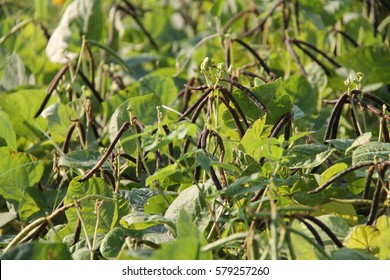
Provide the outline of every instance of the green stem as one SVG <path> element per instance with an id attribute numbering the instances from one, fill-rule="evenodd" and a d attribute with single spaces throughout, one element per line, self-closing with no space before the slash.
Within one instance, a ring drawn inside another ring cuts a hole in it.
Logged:
<path id="1" fill-rule="evenodd" d="M 102 201 L 96 200 L 95 207 L 97 217 L 94 234 L 92 247 L 91 254 L 91 260 L 95 259 L 94 258 L 94 253 L 96 246 L 97 237 L 100 221 L 100 219 L 101 207 L 104 201 Z"/>
<path id="2" fill-rule="evenodd" d="M 34 20 L 33 18 L 29 18 L 17 24 L 13 27 L 12 28 L 9 32 L 0 38 L 0 45 L 1 45 L 11 36 L 17 32 L 21 29 L 28 25 L 29 23 L 34 22 Z"/>
<path id="3" fill-rule="evenodd" d="M 79 55 L 78 60 L 75 71 L 74 72 L 70 84 L 72 88 L 74 84 L 76 79 L 77 75 L 79 72 L 81 66 L 83 54 L 86 46 L 86 39 L 85 35 L 83 35 L 82 40 L 81 49 Z"/>
<path id="4" fill-rule="evenodd" d="M 330 200 L 336 202 L 344 204 L 356 204 L 367 205 L 371 205 L 373 201 L 369 199 L 346 199 L 330 198 Z M 378 205 L 381 207 L 390 207 L 390 204 L 388 203 L 379 203 Z"/>
<path id="5" fill-rule="evenodd" d="M 79 201 L 75 200 L 74 203 L 78 217 L 80 221 L 82 228 L 83 229 L 86 241 L 87 241 L 88 247 L 92 254 L 93 248 L 89 239 L 87 230 L 83 221 L 82 216 L 81 210 L 79 205 Z"/>
<path id="6" fill-rule="evenodd" d="M 98 47 L 102 49 L 108 53 L 112 56 L 125 68 L 127 72 L 132 73 L 133 73 L 131 69 L 130 69 L 126 63 L 115 51 L 108 47 L 101 44 L 100 43 L 93 40 L 87 40 L 87 44 L 90 44 L 94 46 Z"/>
<path id="7" fill-rule="evenodd" d="M 3 255 L 5 253 L 11 248 L 17 244 L 34 229 L 39 226 L 46 222 L 47 222 L 48 219 L 52 219 L 58 215 L 60 213 L 70 208 L 74 207 L 74 203 L 69 203 L 71 204 L 64 205 L 63 207 L 59 208 L 48 216 L 37 219 L 27 226 L 20 232 L 15 237 L 7 246 L 4 250 Z"/>

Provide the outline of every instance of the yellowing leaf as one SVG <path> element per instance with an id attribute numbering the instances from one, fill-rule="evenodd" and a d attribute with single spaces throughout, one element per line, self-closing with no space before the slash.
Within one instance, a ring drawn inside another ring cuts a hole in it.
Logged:
<path id="1" fill-rule="evenodd" d="M 345 243 L 346 247 L 354 249 L 362 249 L 372 253 L 374 253 L 378 251 L 378 238 L 380 234 L 379 230 L 374 227 L 370 226 L 360 225 L 355 227 L 346 239 Z"/>

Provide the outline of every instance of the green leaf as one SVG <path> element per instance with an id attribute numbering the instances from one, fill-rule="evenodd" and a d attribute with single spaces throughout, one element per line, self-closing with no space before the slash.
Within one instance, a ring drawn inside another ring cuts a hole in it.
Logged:
<path id="1" fill-rule="evenodd" d="M 368 133 L 364 133 L 355 139 L 352 143 L 345 151 L 345 155 L 346 155 L 350 154 L 353 149 L 366 144 L 369 143 L 372 137 L 372 133 L 370 132 L 366 132 Z"/>
<path id="2" fill-rule="evenodd" d="M 345 163 L 337 163 L 326 169 L 321 175 L 321 179 L 318 184 L 321 185 L 323 184 L 335 175 L 344 170 L 348 168 L 348 165 Z"/>
<path id="3" fill-rule="evenodd" d="M 201 234 L 198 229 L 193 223 L 192 217 L 185 211 L 183 210 L 178 214 L 176 225 L 177 223 L 177 236 L 178 238 L 195 236 L 196 237 L 201 236 Z"/>
<path id="4" fill-rule="evenodd" d="M 162 180 L 179 171 L 180 171 L 180 169 L 176 164 L 172 164 L 158 170 L 152 175 L 146 178 L 145 185 L 148 186 L 153 182 Z"/>
<path id="5" fill-rule="evenodd" d="M 16 140 L 16 135 L 14 130 L 13 125 L 7 113 L 2 111 L 0 111 L 0 146 L 7 146 L 12 149 L 15 150 L 17 149 Z"/>
<path id="6" fill-rule="evenodd" d="M 197 259 L 212 259 L 212 252 L 207 252 L 200 250 L 203 246 L 207 245 L 207 241 L 202 232 L 197 228 L 196 224 L 194 224 L 193 219 L 187 212 L 183 210 L 179 214 L 178 218 L 177 219 L 177 236 L 178 240 L 185 238 L 194 237 L 197 239 L 198 246 L 198 250 Z"/>
<path id="7" fill-rule="evenodd" d="M 268 136 L 266 130 L 265 132 L 265 128 L 266 118 L 264 117 L 256 120 L 246 132 L 240 142 L 240 149 L 255 159 L 259 160 L 262 147 L 260 145 L 260 139 Z"/>
<path id="8" fill-rule="evenodd" d="M 142 230 L 153 226 L 165 224 L 166 225 L 175 230 L 175 226 L 171 219 L 163 217 L 164 216 L 158 215 L 148 215 L 143 212 L 134 212 L 121 218 L 120 224 L 124 227 L 131 230 Z"/>
<path id="9" fill-rule="evenodd" d="M 130 120 L 129 116 L 128 107 L 132 108 L 131 109 L 132 115 L 137 117 L 144 125 L 153 125 L 157 120 L 157 113 L 156 108 L 160 103 L 157 97 L 153 94 L 149 94 L 141 96 L 133 97 L 129 99 L 120 105 L 115 111 L 111 118 L 109 126 L 110 138 L 111 142 L 115 138 L 117 134 L 123 123 Z M 124 133 L 121 138 L 119 142 L 126 153 L 133 154 L 136 150 L 137 145 L 136 145 L 134 137 L 135 133 L 133 127 L 131 130 Z"/>
<path id="10" fill-rule="evenodd" d="M 145 151 L 155 152 L 159 149 L 161 149 L 171 143 L 176 143 L 186 137 L 191 137 L 195 136 L 198 127 L 194 124 L 186 122 L 182 122 L 174 126 L 172 131 L 167 136 L 165 133 L 161 133 L 160 134 L 158 130 L 155 135 L 147 135 L 143 137 L 142 146 Z"/>
<path id="11" fill-rule="evenodd" d="M 212 7 L 211 6 L 210 14 L 216 17 L 220 17 L 221 15 L 224 2 L 224 0 L 216 0 Z"/>
<path id="12" fill-rule="evenodd" d="M 201 184 L 197 185 L 194 185 L 187 188 L 180 192 L 178 196 L 172 203 L 169 207 L 165 214 L 165 217 L 174 220 L 176 220 L 181 210 L 183 210 L 193 217 L 195 223 L 202 228 L 208 225 L 209 219 L 210 218 L 206 216 L 209 212 L 206 203 L 205 199 L 205 195 L 211 191 L 212 186 L 209 184 Z"/>
<path id="13" fill-rule="evenodd" d="M 212 255 L 211 252 L 202 252 L 201 248 L 208 243 L 205 238 L 194 223 L 191 216 L 184 210 L 179 213 L 177 220 L 177 239 L 173 242 L 165 246 L 159 250 L 153 255 L 153 259 L 186 260 L 212 259 Z"/>
<path id="14" fill-rule="evenodd" d="M 65 243 L 44 243 L 35 241 L 37 242 L 34 242 L 19 244 L 12 248 L 0 257 L 3 260 L 71 260 L 72 258 Z"/>
<path id="15" fill-rule="evenodd" d="M 90 250 L 86 247 L 82 247 L 82 248 L 75 250 L 72 254 L 72 258 L 75 260 L 90 260 L 91 258 L 91 254 Z"/>
<path id="16" fill-rule="evenodd" d="M 344 239 L 348 234 L 350 229 L 348 224 L 345 219 L 344 219 L 338 215 L 327 214 L 320 216 L 316 217 L 317 219 L 327 226 L 340 241 L 344 240 Z M 311 224 L 316 230 L 319 234 L 325 245 L 330 245 L 330 249 L 334 247 L 334 243 L 333 242 L 327 234 L 315 224 L 307 219 L 307 222 Z M 310 231 L 306 229 L 303 231 L 309 236 L 311 235 Z"/>
<path id="17" fill-rule="evenodd" d="M 319 215 L 330 214 L 339 216 L 344 220 L 350 225 L 354 225 L 358 222 L 358 218 L 357 213 L 353 205 L 340 203 L 336 202 L 328 202 L 330 203 L 323 204 L 319 210 L 313 212 L 312 215 Z M 345 223 L 343 222 L 339 222 L 343 224 Z M 344 238 L 345 236 L 341 237 Z"/>
<path id="18" fill-rule="evenodd" d="M 38 218 L 43 217 L 50 211 L 46 200 L 42 192 L 35 188 L 29 187 L 24 190 L 24 193 L 20 203 L 19 214 L 21 221 L 26 222 L 30 222 Z"/>
<path id="19" fill-rule="evenodd" d="M 149 199 L 157 195 L 158 193 L 157 191 L 149 188 L 132 188 L 130 192 L 128 191 L 122 191 L 122 194 L 124 194 L 124 196 L 128 201 L 133 210 L 133 211 L 137 211 L 141 212 L 144 211 L 144 207 L 147 203 L 148 199 Z"/>
<path id="20" fill-rule="evenodd" d="M 333 153 L 334 149 L 331 149 L 325 145 L 319 144 L 303 144 L 301 145 L 297 145 L 292 148 L 289 152 L 289 156 L 286 163 L 288 167 L 292 169 L 301 168 L 312 168 L 316 167 L 320 165 Z"/>
<path id="21" fill-rule="evenodd" d="M 352 49 L 351 51 L 347 52 L 338 58 L 338 62 L 350 69 L 356 71 L 362 72 L 364 75 L 362 82 L 363 85 L 368 85 L 377 83 L 381 83 L 385 84 L 390 82 L 390 78 L 387 74 L 390 70 L 390 55 L 389 48 L 384 46 L 372 45 L 374 46 L 363 46 L 359 48 Z"/>
<path id="22" fill-rule="evenodd" d="M 288 78 L 284 83 L 286 92 L 289 94 L 292 103 L 296 105 L 300 108 L 304 108 L 304 114 L 310 116 L 314 114 L 317 113 L 318 95 L 314 88 L 310 84 L 304 76 L 296 74 Z"/>
<path id="23" fill-rule="evenodd" d="M 115 206 L 114 211 L 112 214 L 112 221 L 111 228 L 117 226 L 119 226 L 120 222 L 120 219 L 131 212 L 131 209 L 129 204 L 127 200 L 123 197 L 116 194 L 114 194 L 114 199 L 116 196 L 117 200 L 114 205 Z"/>
<path id="24" fill-rule="evenodd" d="M 61 103 L 56 103 L 49 106 L 42 112 L 42 116 L 48 120 L 48 126 L 52 139 L 56 142 L 63 142 L 65 139 L 69 129 L 72 124 L 72 120 L 78 119 L 78 114 L 71 108 Z M 73 133 L 72 139 L 76 139 L 75 138 L 76 133 Z"/>
<path id="25" fill-rule="evenodd" d="M 111 96 L 103 101 L 102 104 L 103 110 L 103 114 L 104 114 L 108 116 L 112 116 L 116 109 L 127 100 L 130 98 L 134 97 L 139 96 L 139 81 L 134 83 L 122 90 L 118 91 L 115 95 Z"/>
<path id="26" fill-rule="evenodd" d="M 79 168 L 86 169 L 90 169 L 94 167 L 100 159 L 101 159 L 102 155 L 99 151 L 95 150 L 76 150 L 78 151 L 73 151 L 66 154 L 60 156 L 58 160 L 58 166 L 62 166 L 70 168 L 78 169 Z M 109 167 L 108 163 L 106 161 L 102 166 L 103 169 L 108 169 Z"/>
<path id="27" fill-rule="evenodd" d="M 292 110 L 293 106 L 290 99 L 288 95 L 284 89 L 282 79 L 278 79 L 269 83 L 257 86 L 251 89 L 252 93 L 266 106 L 269 111 L 269 115 L 267 113 L 266 124 L 274 125 L 280 117 L 282 115 Z M 234 94 L 241 109 L 244 109 L 246 117 L 251 120 L 256 120 L 263 116 L 263 112 L 241 91 L 235 91 Z"/>
<path id="28" fill-rule="evenodd" d="M 280 117 L 282 115 L 286 113 L 291 112 L 293 106 L 289 96 L 285 90 L 283 84 L 281 77 L 273 82 L 257 86 L 252 89 L 253 94 L 266 106 L 269 111 L 267 115 L 266 123 L 274 125 Z M 246 110 L 250 108 L 246 108 Z"/>
<path id="29" fill-rule="evenodd" d="M 117 206 L 118 202 L 115 198 L 113 191 L 102 178 L 91 178 L 85 182 L 81 182 L 77 181 L 82 177 L 76 177 L 71 181 L 66 195 L 64 200 L 64 204 L 73 203 L 75 199 L 79 200 L 83 198 L 85 199 L 80 202 L 82 218 L 88 234 L 94 234 L 97 220 L 97 214 L 95 210 L 97 200 L 102 201 L 100 213 L 100 220 L 98 230 L 98 232 L 104 233 L 109 231 L 125 213 L 121 213 L 117 216 L 113 215 Z M 78 220 L 77 210 L 74 208 L 70 208 L 65 212 L 68 224 L 74 231 Z"/>
<path id="30" fill-rule="evenodd" d="M 250 193 L 254 193 L 259 190 L 265 188 L 265 187 L 269 182 L 269 180 L 264 179 L 259 176 L 259 173 L 254 173 L 248 176 L 243 176 L 240 178 L 231 183 L 228 187 L 223 189 L 222 192 L 228 197 L 237 197 L 240 195 Z"/>
<path id="31" fill-rule="evenodd" d="M 35 17 L 37 18 L 44 19 L 48 18 L 48 7 L 46 1 L 42 0 L 34 0 Z"/>
<path id="32" fill-rule="evenodd" d="M 302 236 L 295 233 L 291 233 L 291 246 L 293 250 L 296 259 L 299 260 L 317 260 L 318 258 L 314 245 L 312 244 Z M 296 230 L 300 232 L 302 231 L 302 229 L 299 224 L 298 222 L 294 221 L 292 227 Z"/>
<path id="33" fill-rule="evenodd" d="M 378 258 L 376 258 L 371 255 L 361 251 L 361 250 L 347 248 L 343 247 L 345 248 L 341 248 L 333 253 L 331 259 L 334 260 L 375 260 Z"/>
<path id="34" fill-rule="evenodd" d="M 284 152 L 284 148 L 282 146 L 283 143 L 280 137 L 279 139 L 276 138 L 265 138 L 260 140 L 259 144 L 260 148 L 260 156 L 263 158 L 273 161 L 279 161 L 282 157 Z"/>
<path id="35" fill-rule="evenodd" d="M 389 159 L 390 149 L 390 143 L 376 142 L 371 142 L 364 145 L 358 147 L 352 154 L 352 165 L 356 165 L 364 163 L 372 162 L 376 159 L 377 160 L 381 160 L 379 159 L 385 160 L 385 161 Z"/>
<path id="36" fill-rule="evenodd" d="M 335 148 L 340 151 L 344 151 L 344 152 L 350 147 L 354 140 L 352 139 L 330 139 L 325 142 L 329 143 Z"/>
<path id="37" fill-rule="evenodd" d="M 43 135 L 42 131 L 46 130 L 47 122 L 43 117 L 34 118 L 34 117 L 46 94 L 43 90 L 22 90 L 8 94 L 0 94 L 0 108 L 7 113 L 13 125 L 13 127 L 17 137 L 26 137 L 30 141 L 36 141 L 41 139 Z"/>
<path id="38" fill-rule="evenodd" d="M 167 245 L 163 247 L 165 248 L 159 250 L 151 257 L 155 260 L 196 260 L 200 258 L 198 258 L 200 247 L 197 237 L 190 236 L 192 237 L 185 237 L 178 239 L 172 242 Z"/>
<path id="39" fill-rule="evenodd" d="M 363 177 L 365 178 L 360 178 L 348 184 L 347 188 L 350 193 L 354 195 L 358 195 L 362 193 L 364 191 L 367 179 L 367 178 Z"/>
<path id="40" fill-rule="evenodd" d="M 17 208 L 23 196 L 24 190 L 28 187 L 32 187 L 37 183 L 38 183 L 42 176 L 44 171 L 44 167 L 42 163 L 32 156 L 27 154 L 13 151 L 7 147 L 0 147 L 0 158 L 2 159 L 0 162 L 0 193 L 7 201 L 11 203 Z"/>
<path id="41" fill-rule="evenodd" d="M 166 201 L 162 195 L 156 195 L 148 199 L 147 203 L 145 204 L 144 209 L 145 213 L 150 215 L 157 214 L 164 215 L 169 206 L 168 206 Z M 165 196 L 168 200 L 170 205 L 173 202 L 176 197 L 176 195 L 170 195 L 166 193 L 165 192 Z"/>
<path id="42" fill-rule="evenodd" d="M 160 103 L 168 106 L 177 99 L 175 94 L 178 90 L 172 78 L 158 75 L 151 73 L 141 79 L 141 82 L 139 90 L 141 95 L 144 95 L 152 93 L 160 100 Z"/>
<path id="43" fill-rule="evenodd" d="M 374 227 L 362 225 L 357 225 L 359 226 L 354 227 L 351 232 L 347 237 L 345 241 L 345 246 L 349 248 L 356 249 L 360 249 L 364 250 L 369 253 L 377 253 L 378 249 L 378 239 L 380 235 L 380 231 Z"/>
<path id="44" fill-rule="evenodd" d="M 318 15 L 326 25 L 330 25 L 334 24 L 337 20 L 342 18 L 342 17 L 346 12 L 351 10 L 355 2 L 348 0 L 344 1 L 344 0 L 320 1 L 303 0 L 300 4 L 303 5 L 305 14 L 307 17 L 307 13 Z"/>
<path id="45" fill-rule="evenodd" d="M 126 237 L 131 231 L 128 230 L 121 227 L 115 227 L 108 232 L 103 239 L 101 244 L 100 247 L 100 253 L 101 251 L 103 257 L 109 259 L 116 258 L 119 254 L 125 241 Z"/>

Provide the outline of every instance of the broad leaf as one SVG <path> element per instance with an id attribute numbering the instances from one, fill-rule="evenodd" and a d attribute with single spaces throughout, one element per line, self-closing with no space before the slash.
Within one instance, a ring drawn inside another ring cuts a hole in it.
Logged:
<path id="1" fill-rule="evenodd" d="M 184 237 L 176 240 L 170 243 L 163 248 L 159 250 L 154 254 L 153 253 L 152 259 L 157 260 L 197 260 L 198 258 L 200 248 L 201 248 L 197 238 L 192 236 L 188 237 Z"/>
<path id="2" fill-rule="evenodd" d="M 300 168 L 312 168 L 316 167 L 320 165 L 331 155 L 334 150 L 329 148 L 325 145 L 317 144 L 303 144 L 301 145 L 297 145 L 292 148 L 289 152 L 289 156 L 286 163 L 290 169 Z"/>
<path id="3" fill-rule="evenodd" d="M 148 199 L 148 200 L 144 208 L 145 213 L 150 215 L 157 214 L 164 215 L 169 206 L 174 200 L 177 196 L 176 194 L 172 194 L 166 193 L 164 194 L 165 198 L 161 195 L 156 195 Z M 169 202 L 168 202 L 164 199 L 167 198 Z"/>
<path id="4" fill-rule="evenodd" d="M 155 181 L 159 181 L 164 179 L 169 176 L 174 174 L 179 171 L 180 171 L 180 169 L 176 164 L 172 164 L 158 170 L 153 174 L 146 179 L 145 184 L 147 186 L 151 184 L 151 183 Z"/>
<path id="5" fill-rule="evenodd" d="M 313 215 L 319 215 L 330 214 L 339 216 L 344 220 L 350 225 L 355 225 L 358 221 L 358 217 L 357 213 L 355 209 L 352 205 L 348 204 L 344 204 L 335 202 L 331 202 L 321 205 L 321 209 L 314 212 L 313 211 Z M 343 239 L 346 236 L 342 236 Z"/>
<path id="6" fill-rule="evenodd" d="M 378 258 L 376 258 L 371 255 L 361 251 L 361 250 L 347 248 L 343 247 L 345 248 L 341 248 L 333 253 L 332 256 L 332 260 L 375 260 Z"/>
<path id="7" fill-rule="evenodd" d="M 23 196 L 24 190 L 29 187 L 33 187 L 41 178 L 44 171 L 44 167 L 42 162 L 36 160 L 33 156 L 23 153 L 13 151 L 7 147 L 0 147 L 0 158 L 2 159 L 0 162 L 0 193 L 7 201 L 11 203 L 17 208 Z"/>
<path id="8" fill-rule="evenodd" d="M 194 185 L 187 188 L 181 192 L 178 196 L 171 204 L 165 213 L 164 217 L 175 221 L 178 217 L 181 211 L 186 211 L 192 218 L 194 223 L 198 226 L 199 230 L 203 231 L 208 225 L 210 220 L 209 211 L 206 205 L 205 195 L 210 191 L 211 185 L 207 184 L 201 185 Z"/>
<path id="9" fill-rule="evenodd" d="M 349 147 L 345 150 L 345 154 L 348 155 L 353 149 L 366 144 L 369 143 L 372 137 L 372 133 L 370 132 L 366 132 L 368 133 L 364 133 L 355 139 Z"/>
<path id="10" fill-rule="evenodd" d="M 120 199 L 112 190 L 102 178 L 92 178 L 84 182 L 79 182 L 80 177 L 76 177 L 71 182 L 64 200 L 64 204 L 72 203 L 76 200 L 85 199 L 80 203 L 81 209 L 80 209 L 83 222 L 88 233 L 89 234 L 94 234 L 97 221 L 96 203 L 102 203 L 100 207 L 100 212 L 98 232 L 108 232 L 112 227 L 116 225 L 121 217 L 128 213 L 128 208 L 123 206 L 127 206 L 120 203 Z M 79 217 L 76 208 L 70 208 L 65 213 L 68 221 L 68 225 L 72 228 L 75 229 Z"/>
<path id="11" fill-rule="evenodd" d="M 378 239 L 379 254 L 379 258 L 383 260 L 389 260 L 390 258 L 390 229 L 386 229 L 388 230 L 383 231 Z"/>
<path id="12" fill-rule="evenodd" d="M 131 230 L 142 230 L 153 226 L 165 224 L 166 225 L 173 229 L 175 229 L 175 225 L 171 219 L 163 217 L 164 216 L 158 215 L 148 215 L 142 212 L 134 212 L 130 214 L 125 216 L 121 218 L 120 224 L 124 227 Z"/>
<path id="13" fill-rule="evenodd" d="M 102 253 L 103 257 L 109 259 L 116 258 L 119 254 L 124 243 L 127 235 L 132 231 L 130 231 L 121 227 L 115 227 L 108 232 L 103 239 L 100 248 L 100 252 Z"/>
<path id="14" fill-rule="evenodd" d="M 348 234 L 350 229 L 348 224 L 345 219 L 344 219 L 338 215 L 327 214 L 321 216 L 315 217 L 326 226 L 327 226 L 340 241 L 344 240 L 344 239 Z M 333 242 L 327 234 L 315 224 L 311 221 L 307 220 L 316 230 L 319 234 L 325 245 L 331 245 L 331 248 L 333 248 L 334 244 Z M 310 231 L 306 229 L 305 228 L 305 232 L 307 235 L 311 235 Z"/>
<path id="15" fill-rule="evenodd" d="M 110 138 L 111 142 L 115 138 L 117 134 L 123 123 L 130 120 L 128 108 L 130 108 L 132 115 L 137 117 L 144 125 L 153 125 L 157 120 L 157 113 L 156 106 L 160 104 L 158 98 L 153 94 L 148 94 L 141 96 L 133 97 L 129 99 L 120 105 L 115 111 L 111 118 L 109 126 Z M 136 150 L 137 145 L 136 144 L 134 135 L 136 134 L 133 127 L 129 131 L 125 132 L 122 136 L 119 142 L 123 148 L 126 153 L 133 154 Z"/>
<path id="16" fill-rule="evenodd" d="M 390 229 L 390 217 L 386 215 L 383 215 L 378 218 L 375 223 L 375 227 L 382 233 Z"/>
<path id="17" fill-rule="evenodd" d="M 261 147 L 259 143 L 261 138 L 264 138 L 268 136 L 265 130 L 265 128 L 266 118 L 264 117 L 256 120 L 249 129 L 248 129 L 243 137 L 240 142 L 240 149 L 255 159 L 259 160 L 262 147 Z"/>
<path id="18" fill-rule="evenodd" d="M 361 249 L 373 254 L 378 252 L 378 239 L 380 235 L 379 230 L 371 226 L 359 225 L 355 227 L 347 237 L 345 241 L 345 246 L 349 248 L 356 249 Z"/>
<path id="19" fill-rule="evenodd" d="M 60 156 L 58 161 L 58 165 L 70 168 L 75 168 L 90 169 L 94 167 L 100 159 L 101 159 L 102 155 L 99 151 L 95 150 L 79 150 L 77 151 L 73 151 L 66 154 Z M 102 168 L 107 169 L 110 167 L 106 161 L 102 166 Z"/>
<path id="20" fill-rule="evenodd" d="M 152 93 L 159 99 L 161 104 L 168 106 L 170 106 L 172 102 L 176 100 L 176 96 L 175 94 L 178 90 L 175 84 L 173 79 L 169 77 L 165 77 L 160 75 L 156 75 L 152 73 L 152 74 L 148 75 L 141 79 L 140 87 L 139 90 L 141 95 L 144 95 Z"/>
<path id="21" fill-rule="evenodd" d="M 7 113 L 12 123 L 15 132 L 18 137 L 26 137 L 29 141 L 34 142 L 42 138 L 44 129 L 45 131 L 47 126 L 47 121 L 41 117 L 34 118 L 37 110 L 40 106 L 46 94 L 43 90 L 22 90 L 8 94 L 0 94 L 0 108 Z"/>
<path id="22" fill-rule="evenodd" d="M 24 193 L 20 203 L 19 212 L 20 219 L 24 222 L 30 222 L 37 218 L 44 217 L 46 213 L 50 211 L 48 204 L 44 196 L 43 192 L 35 188 L 29 187 L 24 190 Z"/>
<path id="23" fill-rule="evenodd" d="M 3 146 L 7 146 L 12 149 L 15 150 L 17 149 L 16 139 L 16 135 L 14 130 L 13 125 L 7 113 L 2 111 L 0 111 L 0 147 Z"/>
<path id="24" fill-rule="evenodd" d="M 185 211 L 181 211 L 177 219 L 177 239 L 173 242 L 165 246 L 159 250 L 153 255 L 153 259 L 165 259 L 170 260 L 174 259 L 179 260 L 189 260 L 208 259 L 212 259 L 212 255 L 211 252 L 202 252 L 201 248 L 208 243 L 205 238 L 193 222 L 191 216 L 187 213 Z"/>
<path id="25" fill-rule="evenodd" d="M 390 83 L 390 78 L 387 74 L 390 70 L 390 61 L 389 48 L 382 46 L 363 46 L 346 53 L 337 60 L 346 67 L 353 70 L 361 72 L 365 75 L 362 82 L 365 86 L 366 85 L 378 83 Z"/>
<path id="26" fill-rule="evenodd" d="M 310 116 L 313 114 L 317 113 L 318 95 L 312 85 L 301 75 L 296 74 L 290 77 L 285 82 L 285 90 L 289 95 L 293 104 L 299 106 L 299 108 L 304 109 L 304 114 Z M 294 116 L 296 119 L 297 117 L 295 114 Z"/>
<path id="27" fill-rule="evenodd" d="M 373 162 L 375 160 L 387 160 L 389 159 L 390 149 L 390 143 L 376 142 L 371 142 L 364 145 L 358 147 L 352 154 L 352 165 L 357 165 L 363 163 Z"/>
<path id="28" fill-rule="evenodd" d="M 216 0 L 212 7 L 211 8 L 210 13 L 214 16 L 218 17 L 221 16 L 223 6 L 224 2 L 224 0 Z"/>
<path id="29" fill-rule="evenodd" d="M 67 106 L 60 103 L 56 103 L 49 106 L 42 112 L 42 116 L 48 120 L 48 127 L 51 135 L 53 139 L 56 143 L 64 141 L 69 129 L 72 124 L 72 120 L 78 119 L 78 114 L 74 110 Z M 75 138 L 76 133 L 74 131 L 72 139 L 76 139 Z"/>
<path id="30" fill-rule="evenodd" d="M 309 241 L 300 235 L 295 233 L 290 233 L 291 246 L 296 259 L 299 260 L 315 260 L 319 258 L 319 257 L 313 244 Z M 294 222 L 292 227 L 298 231 L 302 231 L 302 230 L 298 222 Z"/>
<path id="31" fill-rule="evenodd" d="M 25 243 L 19 244 L 12 248 L 7 252 L 1 256 L 1 260 L 71 260 L 72 258 L 65 243 L 46 243 L 40 242 L 34 241 L 36 242 Z"/>
<path id="32" fill-rule="evenodd" d="M 269 111 L 267 115 L 266 123 L 273 125 L 280 117 L 282 115 L 286 113 L 291 112 L 293 106 L 290 99 L 288 95 L 284 89 L 283 84 L 281 79 L 277 79 L 277 80 L 269 83 L 257 86 L 251 89 L 252 93 L 264 104 Z M 234 94 L 236 99 L 241 108 L 245 110 L 246 117 L 252 120 L 256 120 L 265 114 L 241 91 L 235 91 Z"/>
<path id="33" fill-rule="evenodd" d="M 148 199 L 149 199 L 157 195 L 158 193 L 157 191 L 149 188 L 134 188 L 130 190 L 132 191 L 127 191 L 127 190 L 120 192 L 129 203 L 133 211 L 140 212 L 144 211 L 144 207 L 147 203 Z"/>
<path id="34" fill-rule="evenodd" d="M 321 175 L 321 179 L 318 184 L 321 185 L 323 184 L 330 179 L 335 175 L 344 170 L 348 168 L 348 165 L 345 163 L 337 163 L 326 169 Z"/>

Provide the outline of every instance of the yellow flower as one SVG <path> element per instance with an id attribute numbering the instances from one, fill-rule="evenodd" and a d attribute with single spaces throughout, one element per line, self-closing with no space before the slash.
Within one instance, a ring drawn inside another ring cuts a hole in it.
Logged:
<path id="1" fill-rule="evenodd" d="M 64 4 L 65 0 L 52 0 L 52 3 L 57 6 L 60 6 Z"/>

